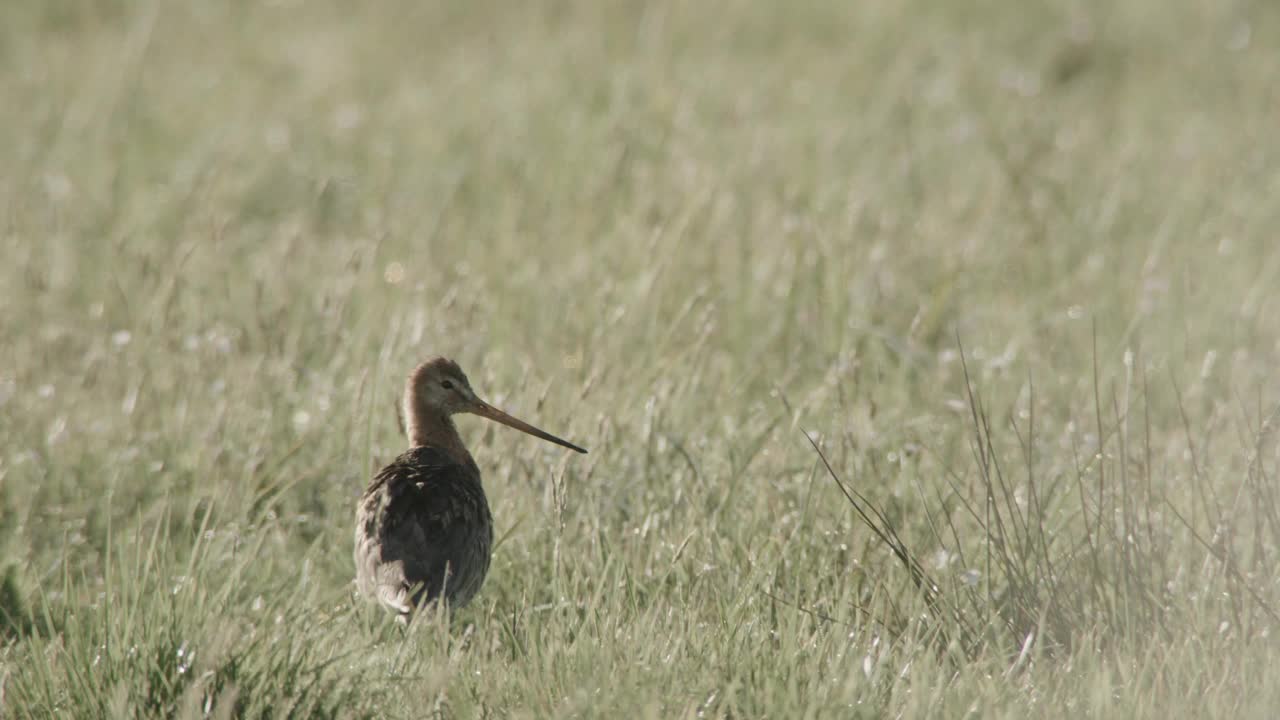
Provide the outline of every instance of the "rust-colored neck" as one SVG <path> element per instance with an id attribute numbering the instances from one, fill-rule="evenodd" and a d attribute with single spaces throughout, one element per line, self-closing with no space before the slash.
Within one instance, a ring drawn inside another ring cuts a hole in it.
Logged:
<path id="1" fill-rule="evenodd" d="M 474 460 L 465 446 L 451 417 L 438 409 L 425 407 L 410 395 L 405 398 L 406 433 L 411 447 L 430 446 L 444 451 L 453 459 L 464 466 L 475 467 Z"/>

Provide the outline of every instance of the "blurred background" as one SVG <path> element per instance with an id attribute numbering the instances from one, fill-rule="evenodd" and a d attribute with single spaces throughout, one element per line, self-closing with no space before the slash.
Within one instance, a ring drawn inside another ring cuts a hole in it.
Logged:
<path id="1" fill-rule="evenodd" d="M 382 716 L 430 706 L 438 715 L 588 716 L 642 707 L 654 717 L 965 714 L 1263 716 L 1280 703 L 1280 685 L 1267 676 L 1280 601 L 1272 415 L 1280 399 L 1280 172 L 1280 8 L 1264 2 L 725 2 L 233 2 L 49 0 L 0 8 L 0 573 L 0 708 L 20 716 L 261 714 L 274 706 L 316 716 Z M 405 636 L 350 597 L 353 503 L 373 470 L 404 448 L 393 406 L 405 373 L 427 354 L 453 356 L 494 403 L 591 449 L 585 459 L 464 419 L 502 537 L 485 590 L 455 623 Z M 940 616 L 832 482 L 802 431 L 821 443 L 834 472 L 882 511 L 946 599 Z"/>

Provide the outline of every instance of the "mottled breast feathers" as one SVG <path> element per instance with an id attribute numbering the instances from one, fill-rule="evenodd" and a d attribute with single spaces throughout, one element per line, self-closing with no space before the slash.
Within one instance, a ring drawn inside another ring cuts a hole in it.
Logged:
<path id="1" fill-rule="evenodd" d="M 476 594 L 487 572 L 492 541 L 492 520 L 475 463 L 461 464 L 440 449 L 424 446 L 410 449 L 375 475 L 359 504 L 355 540 L 355 557 L 358 590 L 405 617 L 421 604 L 445 597 L 452 608 L 464 605 Z"/>

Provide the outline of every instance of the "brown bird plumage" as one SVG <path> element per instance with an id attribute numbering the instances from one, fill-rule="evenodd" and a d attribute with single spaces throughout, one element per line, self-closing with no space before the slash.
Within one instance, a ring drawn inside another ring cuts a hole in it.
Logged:
<path id="1" fill-rule="evenodd" d="M 407 621 L 416 608 L 443 597 L 451 608 L 461 607 L 475 597 L 488 571 L 492 541 L 492 519 L 477 466 L 458 434 L 451 415 L 462 413 L 474 413 L 585 454 L 583 449 L 502 412 L 477 397 L 466 376 L 455 362 L 438 356 L 421 364 L 410 374 L 405 387 L 403 407 L 410 449 L 374 476 L 357 507 L 354 556 L 358 591 L 398 614 L 398 618 Z"/>

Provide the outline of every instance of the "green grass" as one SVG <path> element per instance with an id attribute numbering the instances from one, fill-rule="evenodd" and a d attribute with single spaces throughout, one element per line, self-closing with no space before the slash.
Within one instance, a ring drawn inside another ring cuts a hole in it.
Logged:
<path id="1" fill-rule="evenodd" d="M 1280 450 L 1280 174 L 1280 14 L 1271 4 L 1242 2 L 926 3 L 394 3 L 51 0 L 5 3 L 0 15 L 0 648 L 2 717 L 962 717 L 1269 718 L 1280 705 Z M 393 404 L 406 371 L 429 353 L 456 357 L 488 399 L 592 450 L 584 457 L 472 419 L 460 423 L 483 471 L 500 538 L 487 584 L 471 607 L 407 631 L 352 596 L 351 540 L 356 497 L 372 472 L 402 449 Z"/>

